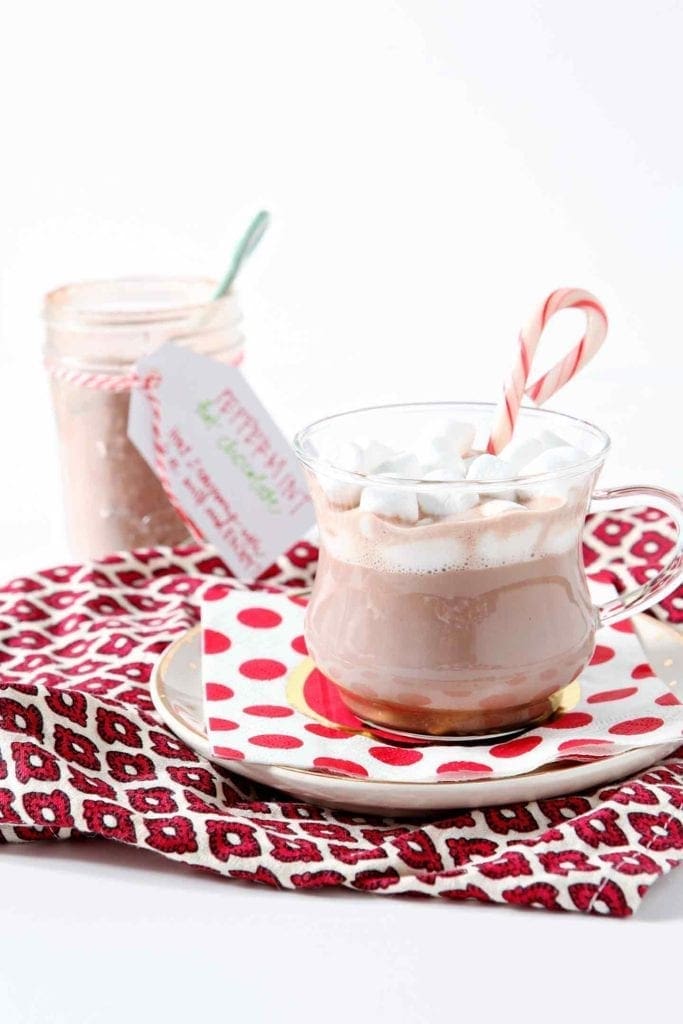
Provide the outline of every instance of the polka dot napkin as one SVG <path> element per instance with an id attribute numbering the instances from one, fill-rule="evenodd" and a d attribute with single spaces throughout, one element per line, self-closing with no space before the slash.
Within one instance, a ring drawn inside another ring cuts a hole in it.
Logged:
<path id="1" fill-rule="evenodd" d="M 332 684 L 315 667 L 306 653 L 303 631 L 305 597 L 235 591 L 216 600 L 205 600 L 202 607 L 202 665 L 207 733 L 216 758 L 312 769 L 379 780 L 425 782 L 444 780 L 504 777 L 525 773 L 554 762 L 590 760 L 632 748 L 678 742 L 683 734 L 683 707 L 668 686 L 654 677 L 629 623 L 601 632 L 591 663 L 581 677 L 575 703 L 543 725 L 514 738 L 491 744 L 430 743 L 420 746 L 382 740 L 345 707 Z"/>

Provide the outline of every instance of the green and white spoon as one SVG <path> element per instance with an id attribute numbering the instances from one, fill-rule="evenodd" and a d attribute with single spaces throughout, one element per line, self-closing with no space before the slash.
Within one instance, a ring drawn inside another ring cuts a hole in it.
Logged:
<path id="1" fill-rule="evenodd" d="M 213 300 L 217 300 L 228 293 L 235 281 L 243 265 L 259 244 L 270 223 L 270 213 L 262 209 L 253 219 L 235 250 L 230 267 L 213 296 Z"/>

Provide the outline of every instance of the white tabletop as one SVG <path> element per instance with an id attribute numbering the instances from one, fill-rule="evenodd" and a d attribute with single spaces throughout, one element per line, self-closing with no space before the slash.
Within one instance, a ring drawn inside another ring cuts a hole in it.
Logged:
<path id="1" fill-rule="evenodd" d="M 0 1014 L 6 1024 L 119 1024 L 123 1022 L 238 1021 L 338 1024 L 386 1022 L 491 1021 L 638 1021 L 678 1012 L 671 1000 L 678 978 L 683 907 L 683 884 L 676 872 L 659 881 L 636 918 L 623 921 L 572 914 L 353 893 L 293 893 L 214 878 L 148 853 L 100 841 L 48 842 L 3 848 L 0 863 L 4 937 L 0 962 Z"/>

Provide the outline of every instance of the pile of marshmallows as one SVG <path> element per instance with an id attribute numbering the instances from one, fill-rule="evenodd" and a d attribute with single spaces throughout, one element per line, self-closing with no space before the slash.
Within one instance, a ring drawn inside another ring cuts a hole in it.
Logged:
<path id="1" fill-rule="evenodd" d="M 342 481 L 322 472 L 319 477 L 320 485 L 332 505 L 348 508 L 359 506 L 361 510 L 385 518 L 411 524 L 424 517 L 437 518 L 463 514 L 480 504 L 482 516 L 490 517 L 526 509 L 520 501 L 543 494 L 558 494 L 558 483 L 537 485 L 528 493 L 503 485 L 521 475 L 528 476 L 567 469 L 586 460 L 586 453 L 567 443 L 559 436 L 546 430 L 531 438 L 512 442 L 505 448 L 503 457 L 473 452 L 475 425 L 453 420 L 443 420 L 429 425 L 417 438 L 414 446 L 406 450 L 395 450 L 375 440 L 361 439 L 336 444 L 321 453 L 322 459 L 332 467 L 351 473 L 387 480 L 420 481 L 420 485 L 396 487 Z M 487 484 L 485 499 L 474 488 L 444 487 L 443 483 L 464 481 Z M 430 489 L 423 483 L 441 484 Z M 500 489 L 489 485 L 501 483 Z"/>

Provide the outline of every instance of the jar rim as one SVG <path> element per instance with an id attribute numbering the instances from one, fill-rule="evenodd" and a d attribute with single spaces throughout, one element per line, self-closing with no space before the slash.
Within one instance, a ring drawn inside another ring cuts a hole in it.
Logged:
<path id="1" fill-rule="evenodd" d="M 200 276 L 186 276 L 139 275 L 107 279 L 93 279 L 63 285 L 46 293 L 43 309 L 43 319 L 48 325 L 63 326 L 67 324 L 73 329 L 99 327 L 121 328 L 186 320 L 212 306 L 216 313 L 220 310 L 227 312 L 237 304 L 237 297 L 232 290 L 216 300 L 212 297 L 219 283 L 211 278 Z M 167 297 L 154 300 L 154 295 Z M 187 301 L 180 301 L 181 296 L 185 296 Z"/>

